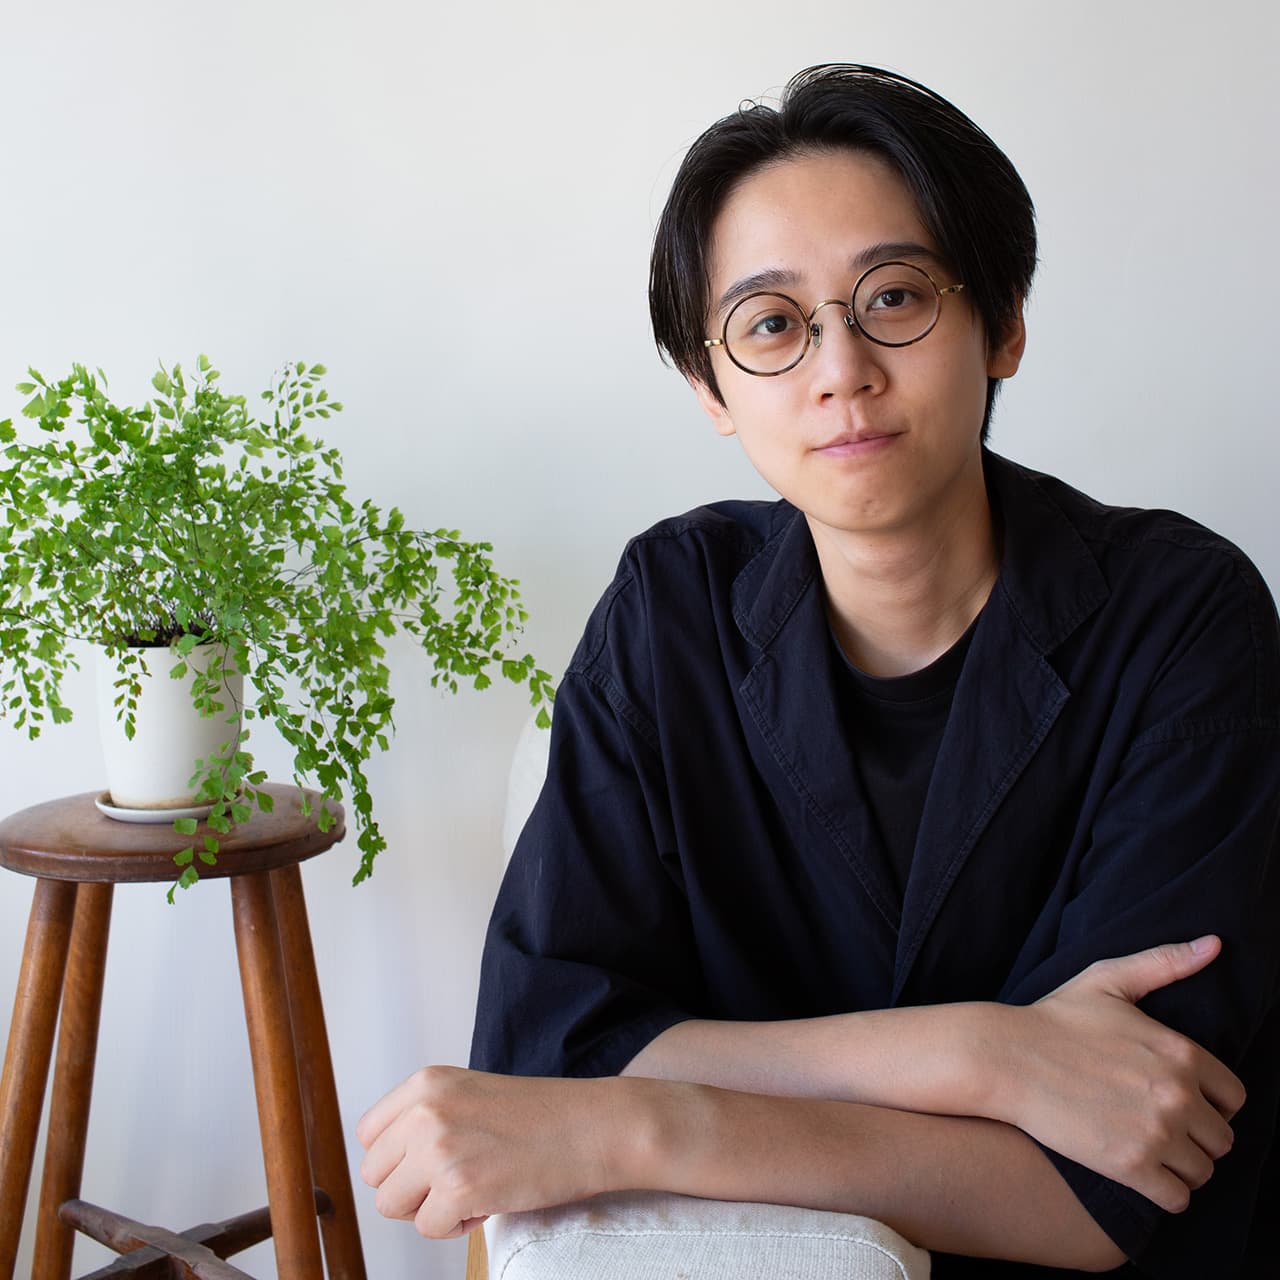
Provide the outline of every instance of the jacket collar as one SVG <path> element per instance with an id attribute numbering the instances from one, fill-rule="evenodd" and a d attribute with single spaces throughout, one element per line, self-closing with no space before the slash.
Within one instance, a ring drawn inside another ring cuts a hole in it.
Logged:
<path id="1" fill-rule="evenodd" d="M 1060 508 L 1051 501 L 1040 483 L 1044 477 L 984 448 L 983 463 L 989 497 L 1003 536 L 1001 567 L 995 590 L 1004 597 L 1010 612 L 1036 651 L 1046 655 L 1064 641 L 1104 600 L 1109 592 L 1102 574 L 1082 537 Z M 734 580 L 732 601 L 734 617 L 743 636 L 758 648 L 768 650 L 811 589 L 820 584 L 820 565 L 804 515 L 785 501 L 778 503 L 773 535 Z M 823 607 L 821 591 L 814 590 L 808 601 L 809 607 Z"/>
<path id="2" fill-rule="evenodd" d="M 1063 509 L 1049 497 L 1043 477 L 992 454 L 983 453 L 988 492 L 1003 535 L 999 580 L 981 614 L 957 688 L 920 823 L 906 894 L 897 895 L 886 855 L 874 831 L 851 743 L 834 701 L 834 656 L 816 551 L 802 513 L 780 502 L 775 532 L 733 582 L 733 612 L 742 635 L 761 651 L 738 691 L 797 804 L 797 829 L 825 832 L 883 920 L 894 972 L 885 974 L 885 994 L 890 1002 L 909 1002 L 913 977 L 926 982 L 938 966 L 957 962 L 940 943 L 926 946 L 953 886 L 973 854 L 993 815 L 1046 738 L 1070 694 L 1046 656 L 1100 606 L 1108 594 L 1106 582 L 1087 545 Z"/>

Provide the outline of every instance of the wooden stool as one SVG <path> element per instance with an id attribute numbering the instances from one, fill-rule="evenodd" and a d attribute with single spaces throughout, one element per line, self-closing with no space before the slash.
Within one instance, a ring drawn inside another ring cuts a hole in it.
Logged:
<path id="1" fill-rule="evenodd" d="M 338 820 L 325 834 L 302 812 L 297 788 L 267 785 L 276 805 L 222 838 L 216 867 L 200 869 L 202 878 L 228 877 L 267 1180 L 269 1209 L 178 1234 L 143 1225 L 79 1200 L 113 888 L 117 882 L 167 882 L 178 874 L 171 857 L 186 843 L 168 824 L 135 826 L 100 815 L 91 792 L 37 805 L 0 822 L 0 865 L 37 878 L 0 1088 L 0 1280 L 12 1280 L 59 1008 L 61 1017 L 50 1124 L 37 1220 L 34 1280 L 68 1280 L 76 1229 L 127 1255 L 95 1275 L 243 1278 L 244 1273 L 219 1260 L 272 1235 L 280 1280 L 322 1280 L 320 1233 L 331 1280 L 364 1280 L 365 1273 L 299 865 L 343 838 L 342 809 L 330 805 Z"/>

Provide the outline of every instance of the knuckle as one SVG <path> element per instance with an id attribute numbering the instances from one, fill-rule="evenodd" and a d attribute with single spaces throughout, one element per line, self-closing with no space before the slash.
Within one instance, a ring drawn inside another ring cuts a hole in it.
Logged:
<path id="1" fill-rule="evenodd" d="M 437 1065 L 429 1065 L 421 1068 L 415 1073 L 415 1081 L 420 1091 L 429 1093 L 439 1088 L 443 1081 L 444 1069 Z"/>
<path id="2" fill-rule="evenodd" d="M 1145 1146 L 1135 1142 L 1126 1144 L 1117 1153 L 1116 1165 L 1124 1180 L 1130 1185 L 1144 1172 L 1147 1162 Z"/>
<path id="3" fill-rule="evenodd" d="M 468 1201 L 478 1189 L 474 1172 L 466 1162 L 455 1161 L 445 1172 L 442 1180 L 447 1193 L 459 1201 Z"/>
<path id="4" fill-rule="evenodd" d="M 1203 1052 L 1193 1041 L 1182 1036 L 1175 1036 L 1170 1047 L 1170 1059 L 1185 1072 L 1189 1074 L 1199 1069 Z"/>
<path id="5" fill-rule="evenodd" d="M 421 1099 L 413 1104 L 407 1110 L 407 1114 L 412 1124 L 417 1128 L 434 1123 L 436 1115 L 436 1103 L 430 1099 Z"/>
<path id="6" fill-rule="evenodd" d="M 1193 1106 L 1195 1099 L 1194 1092 L 1181 1078 L 1166 1078 L 1154 1082 L 1151 1088 L 1151 1095 L 1160 1119 L 1160 1130 L 1166 1129 L 1168 1122 L 1167 1118 L 1185 1113 Z"/>

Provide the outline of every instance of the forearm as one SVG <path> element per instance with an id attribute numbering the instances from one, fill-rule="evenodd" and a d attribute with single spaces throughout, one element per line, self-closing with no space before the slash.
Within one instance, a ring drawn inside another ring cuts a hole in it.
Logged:
<path id="1" fill-rule="evenodd" d="M 884 1222 L 922 1248 L 965 1255 L 1085 1269 L 1106 1269 L 1124 1262 L 1123 1255 L 1091 1218 L 1039 1148 L 1018 1129 L 988 1120 L 918 1114 L 853 1103 L 762 1095 L 689 1084 L 637 1079 L 617 1082 L 623 1104 L 618 1109 L 621 1157 L 614 1174 L 619 1186 L 664 1190 L 715 1199 L 788 1204 L 866 1215 Z"/>
<path id="2" fill-rule="evenodd" d="M 1003 1012 L 999 1006 L 970 1003 L 861 1012 L 792 1021 L 743 1023 L 691 1020 L 669 1027 L 633 1058 L 620 1074 L 697 1083 L 759 1094 L 826 1099 L 948 1115 L 986 1115 L 984 1100 L 990 1092 L 990 1057 L 986 1051 L 999 1034 L 994 1025 Z"/>

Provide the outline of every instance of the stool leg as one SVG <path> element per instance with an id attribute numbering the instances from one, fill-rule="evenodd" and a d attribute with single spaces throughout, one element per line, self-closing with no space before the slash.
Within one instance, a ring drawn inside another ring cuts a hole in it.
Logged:
<path id="1" fill-rule="evenodd" d="M 282 944 L 292 1022 L 312 1169 L 317 1184 L 329 1194 L 335 1211 L 320 1220 L 325 1256 L 330 1280 L 365 1280 L 365 1271 L 330 1052 L 299 866 L 295 863 L 270 872 Z"/>
<path id="2" fill-rule="evenodd" d="M 113 884 L 86 883 L 79 885 L 69 957 L 63 984 L 61 1015 L 53 1087 L 54 1109 L 51 1116 L 37 1221 L 33 1280 L 69 1280 L 75 1233 L 57 1214 L 62 1202 L 79 1197 L 91 1097 L 113 890 Z"/>
<path id="3" fill-rule="evenodd" d="M 301 1101 L 287 990 L 271 882 L 267 872 L 231 877 L 231 891 L 236 939 L 252 1062 L 278 1273 L 290 1280 L 321 1280 L 323 1276 L 312 1179 Z"/>
<path id="4" fill-rule="evenodd" d="M 0 1280 L 11 1280 L 22 1226 L 39 1121 L 43 1102 L 73 919 L 77 887 L 75 883 L 40 879 L 35 887 L 0 1086 Z"/>

